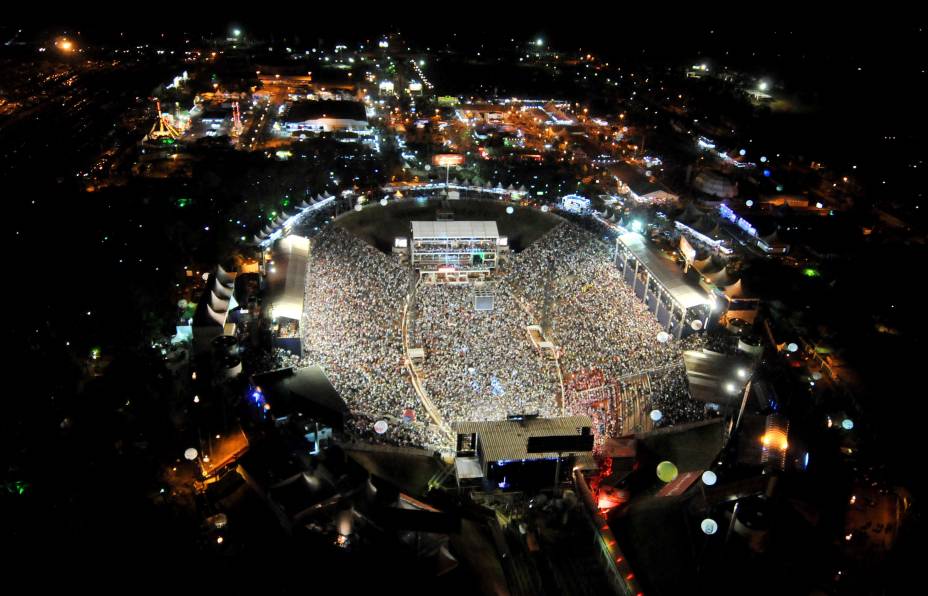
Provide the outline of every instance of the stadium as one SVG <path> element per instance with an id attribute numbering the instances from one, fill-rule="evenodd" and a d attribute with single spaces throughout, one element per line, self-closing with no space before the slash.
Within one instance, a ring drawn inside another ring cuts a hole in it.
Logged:
<path id="1" fill-rule="evenodd" d="M 453 442 L 452 424 L 468 421 L 499 421 L 515 416 L 590 416 L 597 446 L 607 438 L 706 418 L 706 405 L 689 397 L 682 354 L 702 341 L 698 333 L 679 340 L 669 335 L 615 267 L 615 236 L 589 230 L 585 222 L 526 207 L 507 208 L 501 201 L 457 201 L 434 204 L 399 201 L 343 215 L 311 237 L 300 326 L 302 364 L 320 366 L 351 410 L 347 429 L 360 440 L 449 451 Z M 462 258 L 469 251 L 479 257 Z"/>

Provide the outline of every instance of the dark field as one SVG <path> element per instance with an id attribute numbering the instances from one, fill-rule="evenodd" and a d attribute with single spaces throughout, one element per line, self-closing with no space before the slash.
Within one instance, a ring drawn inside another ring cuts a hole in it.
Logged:
<path id="1" fill-rule="evenodd" d="M 384 252 L 391 251 L 395 237 L 410 236 L 410 222 L 414 220 L 436 221 L 438 211 L 453 213 L 453 219 L 458 221 L 479 220 L 496 220 L 500 234 L 508 237 L 511 250 L 518 252 L 528 246 L 561 221 L 559 217 L 530 208 L 513 205 L 515 211 L 512 215 L 506 214 L 506 207 L 511 205 L 501 201 L 483 200 L 429 201 L 425 203 L 408 200 L 383 207 L 378 204 L 366 207 L 363 211 L 346 213 L 337 219 L 337 224 Z"/>

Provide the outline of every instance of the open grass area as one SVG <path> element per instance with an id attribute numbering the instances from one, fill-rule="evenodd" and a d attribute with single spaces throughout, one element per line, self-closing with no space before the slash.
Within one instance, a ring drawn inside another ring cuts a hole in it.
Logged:
<path id="1" fill-rule="evenodd" d="M 497 222 L 500 235 L 508 237 L 510 249 L 517 252 L 528 246 L 561 221 L 559 217 L 532 208 L 522 207 L 497 200 L 466 199 L 449 201 L 431 200 L 425 203 L 412 200 L 391 203 L 385 207 L 378 204 L 368 206 L 361 212 L 353 211 L 338 218 L 335 224 L 344 228 L 384 252 L 389 252 L 392 248 L 395 237 L 410 236 L 410 221 L 435 221 L 439 211 L 451 213 L 454 220 L 459 221 L 481 220 L 485 221 L 492 220 Z M 516 211 L 510 215 L 506 213 L 506 207 L 512 205 Z"/>

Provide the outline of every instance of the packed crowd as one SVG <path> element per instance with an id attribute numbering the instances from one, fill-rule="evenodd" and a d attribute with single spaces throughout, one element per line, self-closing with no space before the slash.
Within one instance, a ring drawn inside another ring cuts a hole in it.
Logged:
<path id="1" fill-rule="evenodd" d="M 551 337 L 560 351 L 561 370 L 568 376 L 601 377 L 614 386 L 613 401 L 634 395 L 636 407 L 662 411 L 661 426 L 704 418 L 704 406 L 689 398 L 682 360 L 683 341 L 658 342 L 659 326 L 643 304 L 629 291 L 610 260 L 610 246 L 593 234 L 574 225 L 562 224 L 515 256 L 494 284 L 495 305 L 492 311 L 475 311 L 472 286 L 420 285 L 416 289 L 410 311 L 409 346 L 423 348 L 426 356 L 420 370 L 424 389 L 445 421 L 503 419 L 509 414 L 525 412 L 556 416 L 560 386 L 555 366 L 534 348 L 525 331 L 528 325 L 548 322 Z M 289 364 L 320 364 L 353 413 L 348 426 L 359 439 L 403 445 L 445 447 L 447 440 L 430 421 L 414 390 L 405 365 L 401 318 L 409 284 L 409 268 L 337 226 L 330 226 L 314 238 L 309 263 L 302 325 L 304 357 Z M 602 420 L 605 430 L 613 434 L 622 426 L 622 420 Z M 373 432 L 373 422 L 387 420 L 389 430 L 381 436 Z M 416 423 L 401 418 L 407 407 L 416 412 Z M 649 391 L 642 393 L 641 374 L 647 377 Z"/>
<path id="2" fill-rule="evenodd" d="M 493 311 L 476 311 L 474 307 L 474 288 L 469 286 L 437 285 L 421 285 L 416 292 L 416 315 L 410 327 L 410 345 L 424 348 L 427 357 L 422 367 L 425 390 L 446 421 L 465 420 L 500 420 L 513 413 L 538 413 L 544 416 L 556 415 L 556 396 L 559 386 L 555 368 L 533 347 L 525 328 L 533 323 L 508 292 L 499 287 L 495 293 Z"/>
<path id="3" fill-rule="evenodd" d="M 692 401 L 688 396 L 680 342 L 660 343 L 657 338 L 661 328 L 644 304 L 633 295 L 612 263 L 609 246 L 587 231 L 568 224 L 561 224 L 514 258 L 506 281 L 514 293 L 521 294 L 539 318 L 547 316 L 555 342 L 561 350 L 561 365 L 565 373 L 586 370 L 600 370 L 608 380 L 619 382 L 632 375 L 649 374 L 652 390 L 647 408 L 660 409 L 664 416 L 662 425 L 703 418 L 703 406 Z"/>
<path id="4" fill-rule="evenodd" d="M 409 271 L 399 263 L 337 226 L 330 226 L 314 239 L 308 265 L 304 312 L 301 320 L 305 361 L 322 367 L 351 410 L 350 430 L 363 437 L 371 437 L 372 421 L 387 420 L 390 429 L 379 439 L 401 444 L 440 445 L 441 439 L 436 429 L 421 423 L 389 423 L 399 419 L 405 409 L 412 408 L 420 422 L 427 419 L 404 368 L 404 355 L 400 324 Z"/>

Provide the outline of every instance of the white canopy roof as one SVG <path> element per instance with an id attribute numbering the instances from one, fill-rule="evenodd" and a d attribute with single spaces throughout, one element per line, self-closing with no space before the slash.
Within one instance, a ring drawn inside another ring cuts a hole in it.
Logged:
<path id="1" fill-rule="evenodd" d="M 412 221 L 412 239 L 476 238 L 499 238 L 499 232 L 495 221 Z"/>
<path id="2" fill-rule="evenodd" d="M 668 260 L 657 253 L 646 244 L 643 236 L 637 233 L 627 233 L 620 236 L 619 240 L 669 293 L 674 300 L 684 308 L 688 309 L 695 306 L 709 304 L 709 297 L 705 292 L 687 283 L 683 276 L 682 271 L 677 270 Z"/>

